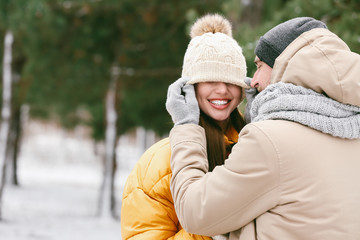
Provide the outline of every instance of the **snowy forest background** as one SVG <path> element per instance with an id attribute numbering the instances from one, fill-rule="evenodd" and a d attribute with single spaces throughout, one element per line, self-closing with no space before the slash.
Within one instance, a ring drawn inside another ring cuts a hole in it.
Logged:
<path id="1" fill-rule="evenodd" d="M 253 62 L 256 40 L 274 25 L 296 16 L 311 16 L 323 21 L 350 46 L 352 51 L 360 53 L 360 2 L 356 0 L 272 0 L 188 0 L 182 1 L 140 0 L 0 0 L 0 61 L 1 65 L 0 98 L 1 113 L 0 124 L 0 238 L 8 240 L 49 239 L 120 239 L 120 215 L 122 191 L 127 176 L 143 152 L 152 144 L 167 135 L 172 126 L 171 120 L 165 109 L 167 87 L 180 76 L 183 57 L 189 40 L 188 33 L 189 27 L 197 17 L 209 12 L 221 13 L 233 23 L 233 36 L 242 47 L 247 60 L 248 75 L 252 76 L 255 69 Z"/>

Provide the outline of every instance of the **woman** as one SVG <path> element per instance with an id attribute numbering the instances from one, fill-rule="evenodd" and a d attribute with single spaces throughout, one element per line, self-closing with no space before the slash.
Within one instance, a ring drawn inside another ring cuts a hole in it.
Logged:
<path id="1" fill-rule="evenodd" d="M 246 74 L 246 63 L 240 47 L 232 37 L 232 32 L 230 22 L 219 15 L 207 15 L 197 20 L 191 28 L 191 39 L 184 57 L 182 77 L 189 87 L 194 86 L 201 113 L 200 114 L 199 124 L 204 127 L 207 138 L 207 151 L 209 168 L 210 172 L 218 165 L 223 164 L 233 145 L 237 142 L 238 134 L 245 124 L 244 117 L 238 112 L 237 107 L 243 98 L 243 88 L 248 88 L 244 81 Z M 209 240 L 212 238 L 187 233 L 181 226 L 176 215 L 170 189 L 171 170 L 170 165 L 170 150 L 169 139 L 167 138 L 155 144 L 145 152 L 129 176 L 124 188 L 121 215 L 122 239 L 205 239 Z M 217 236 L 212 239 L 221 239 L 221 236 Z"/>

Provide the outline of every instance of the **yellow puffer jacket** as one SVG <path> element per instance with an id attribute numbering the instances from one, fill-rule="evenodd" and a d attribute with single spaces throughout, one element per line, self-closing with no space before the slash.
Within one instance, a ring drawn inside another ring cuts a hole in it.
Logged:
<path id="1" fill-rule="evenodd" d="M 181 227 L 175 211 L 173 200 L 170 190 L 170 182 L 172 174 L 170 164 L 170 157 L 171 153 L 169 139 L 165 138 L 152 146 L 144 153 L 130 174 L 126 182 L 123 193 L 121 213 L 121 232 L 123 240 L 131 239 L 132 240 L 139 239 L 160 240 L 164 239 L 179 240 L 211 240 L 212 238 L 188 233 Z M 232 145 L 238 141 L 238 132 L 233 128 L 229 128 L 224 136 L 225 145 Z"/>
<path id="2" fill-rule="evenodd" d="M 211 240 L 211 238 L 188 233 L 182 229 L 175 212 L 173 201 L 170 190 L 170 180 L 172 175 L 170 165 L 170 148 L 169 139 L 167 138 L 158 142 L 149 148 L 142 156 L 130 174 L 126 182 L 123 194 L 121 213 L 121 232 L 123 240 L 132 239 L 130 240 L 140 239 L 159 240 L 163 239 L 182 240 Z"/>

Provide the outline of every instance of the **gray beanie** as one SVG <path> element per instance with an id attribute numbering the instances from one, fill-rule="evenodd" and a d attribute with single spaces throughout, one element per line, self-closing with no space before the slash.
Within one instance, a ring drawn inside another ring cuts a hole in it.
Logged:
<path id="1" fill-rule="evenodd" d="M 309 17 L 299 17 L 287 21 L 280 24 L 268 31 L 265 35 L 260 38 L 255 49 L 255 53 L 259 58 L 259 59 L 267 64 L 272 68 L 275 62 L 275 60 L 285 49 L 290 43 L 303 33 L 316 28 L 327 28 L 326 24 L 313 18 Z"/>

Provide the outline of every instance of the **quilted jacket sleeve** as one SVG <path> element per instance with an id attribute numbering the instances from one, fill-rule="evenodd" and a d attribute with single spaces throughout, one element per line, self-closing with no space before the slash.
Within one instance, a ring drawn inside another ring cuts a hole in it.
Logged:
<path id="1" fill-rule="evenodd" d="M 121 213 L 121 231 L 123 240 L 148 239 L 197 240 L 210 240 L 210 238 L 187 233 L 181 226 L 176 215 L 170 190 L 171 169 L 170 168 L 170 147 L 167 141 L 161 141 L 153 146 L 145 152 L 129 176 L 126 182 L 123 194 Z"/>

